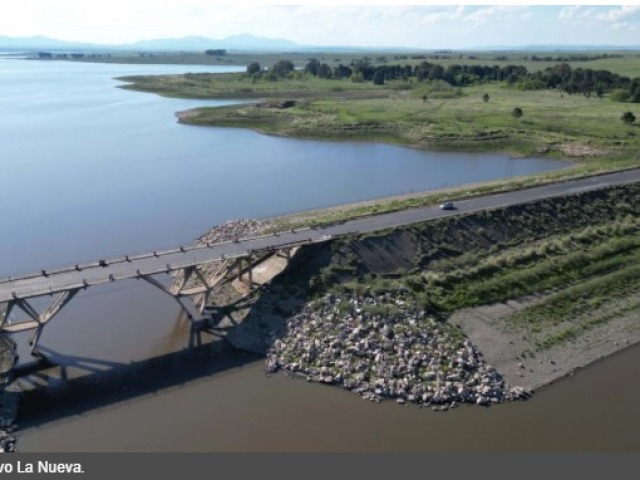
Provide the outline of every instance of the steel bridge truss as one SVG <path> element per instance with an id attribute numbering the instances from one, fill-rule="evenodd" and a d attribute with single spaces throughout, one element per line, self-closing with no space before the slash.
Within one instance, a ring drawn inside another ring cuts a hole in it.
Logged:
<path id="1" fill-rule="evenodd" d="M 0 303 L 0 330 L 9 333 L 15 333 L 24 331 L 33 330 L 29 339 L 29 344 L 31 347 L 31 353 L 37 355 L 37 345 L 44 328 L 75 296 L 81 290 L 78 288 L 60 292 L 56 294 L 53 300 L 43 313 L 39 313 L 26 298 L 15 298 L 7 302 Z M 14 308 L 18 308 L 28 316 L 31 320 L 13 324 L 6 322 L 9 320 Z"/>
<path id="2" fill-rule="evenodd" d="M 168 265 L 166 271 L 162 272 L 145 273 L 138 271 L 134 278 L 141 279 L 174 298 L 190 321 L 199 322 L 205 319 L 204 311 L 214 290 L 218 287 L 236 278 L 244 283 L 251 289 L 255 287 L 252 271 L 255 265 L 274 254 L 290 259 L 295 246 L 274 250 L 267 250 L 229 259 L 223 259 L 197 265 L 176 268 Z M 14 297 L 13 299 L 0 303 L 0 332 L 12 334 L 32 330 L 29 340 L 32 356 L 42 356 L 38 351 L 38 344 L 44 328 L 81 290 L 86 289 L 90 286 L 86 282 L 84 286 L 52 293 L 53 299 L 47 308 L 41 313 L 25 298 Z M 27 314 L 28 320 L 12 323 L 11 317 L 16 308 Z M 173 278 L 170 285 L 165 285 L 156 275 L 171 274 Z M 30 298 L 44 298 L 41 293 Z"/>

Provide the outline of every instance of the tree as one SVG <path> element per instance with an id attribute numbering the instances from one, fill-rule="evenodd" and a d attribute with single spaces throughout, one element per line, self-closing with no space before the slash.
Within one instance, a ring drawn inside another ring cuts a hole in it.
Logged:
<path id="1" fill-rule="evenodd" d="M 629 96 L 629 101 L 633 103 L 640 103 L 640 77 L 638 77 L 633 79 L 629 88 L 630 95 Z"/>
<path id="2" fill-rule="evenodd" d="M 435 64 L 429 70 L 427 77 L 428 80 L 438 80 L 442 79 L 445 71 L 441 64 Z"/>
<path id="3" fill-rule="evenodd" d="M 484 103 L 487 103 L 488 102 L 490 97 L 489 96 L 486 92 L 484 95 L 483 93 L 482 99 Z"/>
<path id="4" fill-rule="evenodd" d="M 316 75 L 320 78 L 330 79 L 332 76 L 332 72 L 331 68 L 328 64 L 324 63 L 323 63 L 318 67 Z"/>
<path id="5" fill-rule="evenodd" d="M 621 117 L 621 120 L 626 124 L 632 124 L 636 119 L 635 115 L 630 111 L 626 111 Z"/>
<path id="6" fill-rule="evenodd" d="M 314 76 L 317 76 L 320 65 L 320 62 L 316 59 L 311 59 L 306 65 L 304 70 Z"/>
<path id="7" fill-rule="evenodd" d="M 377 69 L 374 74 L 373 79 L 373 83 L 376 85 L 384 85 L 385 81 L 384 77 L 384 73 L 381 69 Z"/>
<path id="8" fill-rule="evenodd" d="M 521 108 L 520 107 L 516 107 L 512 110 L 511 114 L 514 118 L 518 119 L 519 118 L 523 115 L 523 112 Z"/>
<path id="9" fill-rule="evenodd" d="M 262 68 L 260 64 L 256 62 L 253 62 L 248 65 L 246 71 L 247 75 L 251 76 L 257 73 L 261 72 Z"/>
<path id="10" fill-rule="evenodd" d="M 352 70 L 348 67 L 341 64 L 336 67 L 334 67 L 333 73 L 333 77 L 336 78 L 349 78 L 352 74 Z"/>
<path id="11" fill-rule="evenodd" d="M 272 73 L 279 77 L 285 77 L 289 73 L 294 70 L 294 66 L 292 62 L 288 60 L 280 60 L 273 65 L 270 70 Z"/>
<path id="12" fill-rule="evenodd" d="M 364 77 L 361 71 L 356 71 L 358 72 L 354 72 L 351 76 L 351 81 L 354 83 L 361 83 L 364 81 Z"/>
<path id="13" fill-rule="evenodd" d="M 209 49 L 204 52 L 208 55 L 217 56 L 222 56 L 226 55 L 226 49 Z"/>

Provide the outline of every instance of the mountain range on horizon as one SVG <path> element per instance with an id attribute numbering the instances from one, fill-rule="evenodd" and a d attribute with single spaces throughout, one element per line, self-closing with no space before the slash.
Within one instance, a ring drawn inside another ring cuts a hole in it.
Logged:
<path id="1" fill-rule="evenodd" d="M 114 51 L 118 50 L 169 51 L 203 51 L 209 49 L 224 49 L 230 51 L 254 51 L 277 52 L 306 51 L 349 51 L 420 51 L 435 50 L 432 48 L 375 46 L 367 47 L 339 46 L 303 45 L 287 39 L 261 37 L 248 34 L 238 34 L 219 39 L 215 39 L 202 36 L 190 36 L 175 38 L 142 40 L 137 42 L 115 45 L 110 45 L 60 40 L 43 36 L 19 37 L 0 36 L 0 50 L 78 50 L 82 51 L 93 50 Z M 522 46 L 497 45 L 450 49 L 458 51 L 466 50 L 475 51 L 495 50 L 530 51 L 556 51 L 617 50 L 640 50 L 640 45 L 621 46 L 617 45 L 530 45 Z"/>
<path id="2" fill-rule="evenodd" d="M 60 40 L 43 36 L 19 37 L 0 36 L 0 49 L 9 50 L 25 49 L 32 50 L 36 49 L 83 50 L 105 50 L 190 51 L 202 51 L 209 49 L 248 50 L 280 51 L 285 50 L 310 48 L 285 39 L 259 37 L 247 34 L 239 34 L 220 39 L 216 39 L 199 36 L 189 36 L 177 38 L 157 39 L 142 40 L 137 42 L 112 45 Z"/>

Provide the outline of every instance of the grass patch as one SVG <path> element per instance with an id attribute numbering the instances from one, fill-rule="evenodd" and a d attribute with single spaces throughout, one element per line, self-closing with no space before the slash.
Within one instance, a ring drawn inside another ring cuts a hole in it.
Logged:
<path id="1" fill-rule="evenodd" d="M 640 264 L 637 259 L 632 264 L 623 266 L 618 270 L 585 281 L 562 290 L 551 295 L 539 304 L 529 307 L 514 315 L 510 320 L 517 323 L 534 324 L 553 324 L 579 315 L 596 309 L 615 298 L 622 298 L 630 293 L 637 291 L 640 286 Z"/>

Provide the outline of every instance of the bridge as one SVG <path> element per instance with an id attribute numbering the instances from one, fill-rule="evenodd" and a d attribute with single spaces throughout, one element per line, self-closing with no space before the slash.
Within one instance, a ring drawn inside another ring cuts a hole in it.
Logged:
<path id="1" fill-rule="evenodd" d="M 37 344 L 43 329 L 81 290 L 94 286 L 129 279 L 141 279 L 174 298 L 190 320 L 201 320 L 210 295 L 217 286 L 236 278 L 253 287 L 253 267 L 269 256 L 278 255 L 289 259 L 300 245 L 326 242 L 330 237 L 309 229 L 302 229 L 279 234 L 205 245 L 194 245 L 170 250 L 139 255 L 108 259 L 56 269 L 43 270 L 34 273 L 0 279 L 0 331 L 10 334 L 33 330 L 29 342 L 32 354 L 37 353 Z M 54 297 L 45 311 L 38 312 L 29 299 L 47 296 Z M 26 313 L 28 320 L 15 323 L 8 321 L 12 311 L 17 308 Z M 164 274 L 172 274 L 173 283 L 168 287 L 157 278 Z"/>
<path id="2" fill-rule="evenodd" d="M 26 331 L 33 331 L 29 341 L 33 355 L 37 353 L 37 345 L 43 329 L 81 290 L 97 285 L 129 279 L 139 279 L 147 282 L 175 299 L 191 321 L 201 319 L 208 300 L 214 289 L 231 278 L 238 278 L 253 287 L 252 271 L 254 266 L 269 256 L 280 255 L 289 258 L 300 246 L 322 243 L 343 235 L 368 233 L 384 229 L 408 225 L 449 216 L 459 215 L 605 188 L 613 186 L 640 182 L 640 168 L 485 196 L 456 201 L 456 210 L 442 210 L 436 205 L 365 217 L 321 228 L 296 230 L 220 243 L 182 247 L 172 250 L 103 260 L 0 279 L 0 332 L 11 334 Z M 29 300 L 33 298 L 51 296 L 53 300 L 44 311 L 38 312 Z M 10 321 L 11 311 L 17 308 L 26 313 L 28 320 L 15 323 Z M 173 274 L 172 286 L 165 286 L 157 277 L 163 274 Z"/>

